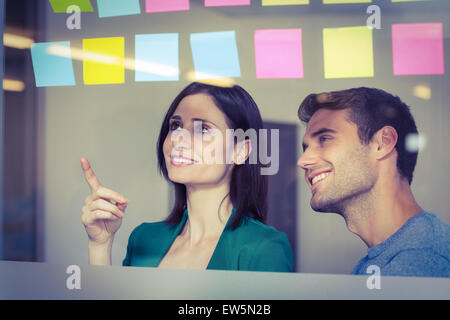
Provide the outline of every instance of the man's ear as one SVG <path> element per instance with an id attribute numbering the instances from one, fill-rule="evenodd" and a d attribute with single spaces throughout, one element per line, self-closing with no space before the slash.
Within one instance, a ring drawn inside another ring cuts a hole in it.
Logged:
<path id="1" fill-rule="evenodd" d="M 385 157 L 391 153 L 395 148 L 396 144 L 398 140 L 398 136 L 397 132 L 394 127 L 389 126 L 385 126 L 375 133 L 373 141 L 376 143 L 377 151 L 376 149 L 377 155 L 377 159 L 381 159 Z"/>
<path id="2" fill-rule="evenodd" d="M 251 152 L 251 141 L 248 139 L 246 139 L 242 141 L 237 143 L 235 147 L 233 158 L 233 162 L 237 165 L 241 165 L 245 163 L 245 162 L 248 158 Z"/>

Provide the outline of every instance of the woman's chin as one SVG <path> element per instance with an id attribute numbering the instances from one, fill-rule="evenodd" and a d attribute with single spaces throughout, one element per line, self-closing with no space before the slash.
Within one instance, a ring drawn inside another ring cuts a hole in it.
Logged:
<path id="1" fill-rule="evenodd" d="M 191 182 L 191 178 L 190 180 L 186 175 L 176 174 L 170 174 L 170 172 L 168 176 L 170 180 L 170 181 L 174 183 L 185 184 Z"/>

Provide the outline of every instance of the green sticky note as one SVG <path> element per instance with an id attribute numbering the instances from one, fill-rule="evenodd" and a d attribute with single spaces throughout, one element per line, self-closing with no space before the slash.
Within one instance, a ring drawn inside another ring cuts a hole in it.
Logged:
<path id="1" fill-rule="evenodd" d="M 323 3 L 326 4 L 341 4 L 358 3 L 370 3 L 373 1 L 371 0 L 323 0 Z"/>
<path id="2" fill-rule="evenodd" d="M 325 78 L 346 78 L 369 77 L 374 77 L 373 43 L 372 30 L 366 26 L 356 27 L 334 28 L 323 28 L 323 34 L 324 56 L 324 64 Z"/>
<path id="3" fill-rule="evenodd" d="M 303 5 L 308 4 L 311 2 L 308 0 L 262 0 L 262 6 L 270 6 L 289 5 Z"/>
<path id="4" fill-rule="evenodd" d="M 90 0 L 49 0 L 54 12 L 57 13 L 65 13 L 67 12 L 67 8 L 73 5 L 75 5 L 79 7 L 81 12 L 90 12 L 94 11 L 94 10 L 90 2 Z"/>

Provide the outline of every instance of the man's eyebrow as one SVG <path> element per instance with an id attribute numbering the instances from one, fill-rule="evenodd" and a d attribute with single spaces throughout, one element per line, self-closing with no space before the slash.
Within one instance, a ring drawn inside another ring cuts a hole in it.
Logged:
<path id="1" fill-rule="evenodd" d="M 329 128 L 322 128 L 318 130 L 311 134 L 312 139 L 313 138 L 321 134 L 326 133 L 336 133 L 338 132 L 334 130 Z"/>
<path id="2" fill-rule="evenodd" d="M 311 134 L 311 137 L 314 138 L 324 133 L 336 133 L 338 132 L 334 130 L 329 128 L 322 128 L 317 130 Z M 302 144 L 303 152 L 305 151 L 308 146 L 309 145 L 303 142 Z"/>

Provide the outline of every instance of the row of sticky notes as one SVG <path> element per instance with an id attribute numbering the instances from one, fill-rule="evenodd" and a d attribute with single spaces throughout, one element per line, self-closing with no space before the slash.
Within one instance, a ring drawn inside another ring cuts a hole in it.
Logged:
<path id="1" fill-rule="evenodd" d="M 37 86 L 66 86 L 75 85 L 72 60 L 79 60 L 83 62 L 83 78 L 85 84 L 102 84 L 125 83 L 125 69 L 135 70 L 135 81 L 179 81 L 179 36 L 176 32 L 166 34 L 145 34 L 135 35 L 135 55 L 133 60 L 125 59 L 124 37 L 84 39 L 82 50 L 70 48 L 70 42 L 53 42 L 37 43 L 32 46 L 31 53 L 35 76 Z M 415 24 L 392 24 L 392 43 L 393 71 L 394 75 L 427 75 L 444 74 L 443 23 L 417 23 Z M 365 26 L 352 27 L 323 29 L 323 47 L 324 75 L 325 79 L 340 78 L 374 77 L 374 56 L 372 30 Z M 254 31 L 254 50 L 257 79 L 298 79 L 304 77 L 304 66 L 302 36 L 302 29 L 266 29 Z M 241 78 L 241 71 L 235 31 L 214 32 L 195 33 L 190 35 L 190 42 L 195 71 L 195 79 L 218 78 Z"/>
<path id="2" fill-rule="evenodd" d="M 141 10 L 139 0 L 97 0 L 98 13 L 100 18 L 118 16 L 140 14 Z M 190 0 L 145 0 L 146 12 L 150 13 L 155 12 L 185 11 L 190 9 Z M 55 12 L 66 12 L 67 8 L 73 5 L 77 5 L 81 11 L 94 11 L 90 0 L 49 0 Z M 251 5 L 251 0 L 204 0 L 205 7 L 234 6 L 247 6 Z M 297 5 L 308 5 L 311 0 L 261 0 L 262 6 Z M 337 4 L 360 3 L 371 3 L 373 0 L 323 0 L 323 4 Z M 431 0 L 390 0 L 393 2 L 405 2 L 428 1 Z"/>

